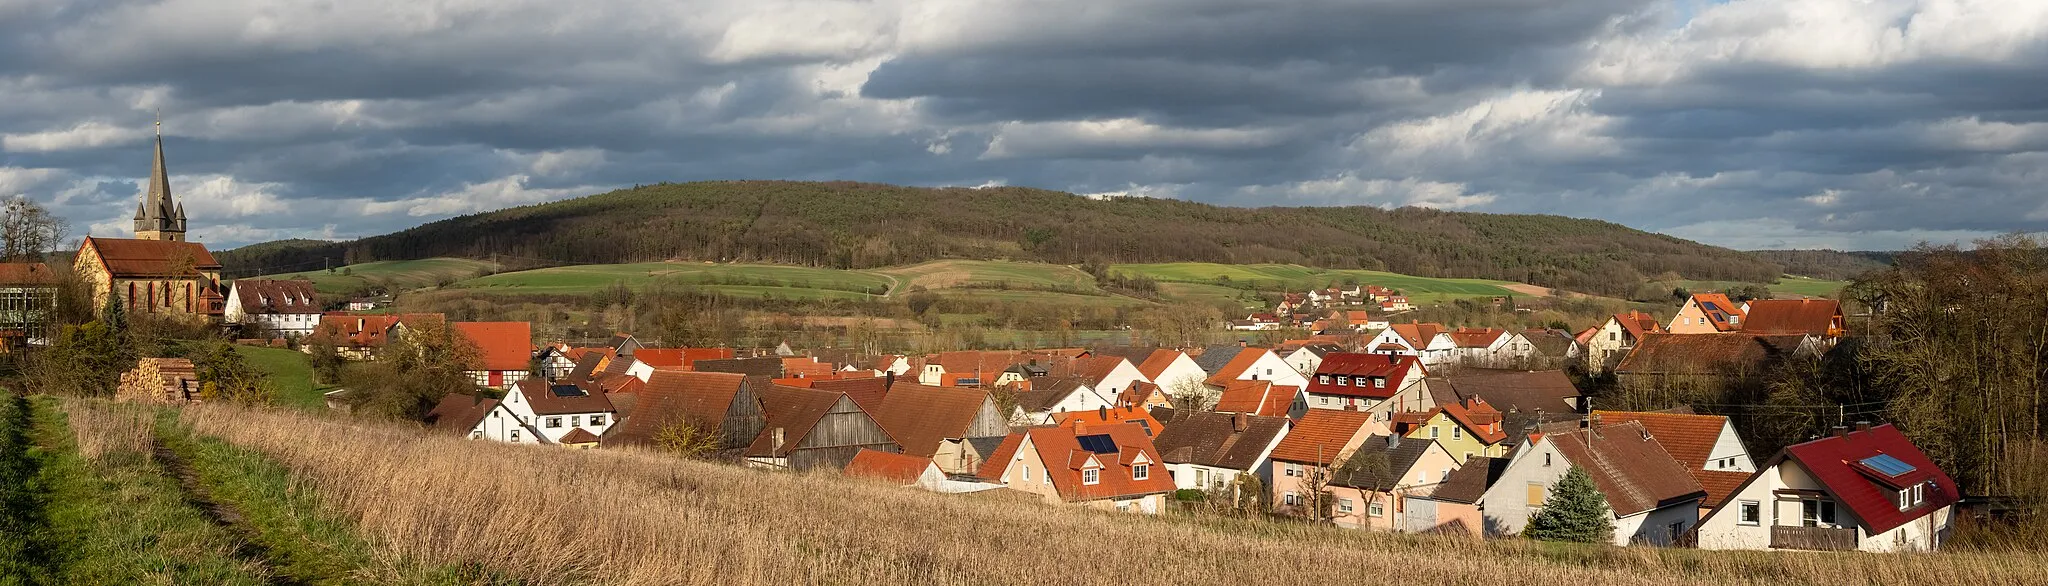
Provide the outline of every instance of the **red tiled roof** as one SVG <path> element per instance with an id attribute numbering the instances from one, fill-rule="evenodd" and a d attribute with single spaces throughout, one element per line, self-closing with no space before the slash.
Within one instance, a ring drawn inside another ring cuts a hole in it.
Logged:
<path id="1" fill-rule="evenodd" d="M 1247 347 L 1241 350 L 1223 367 L 1206 380 L 1206 384 L 1213 386 L 1226 387 L 1231 382 L 1237 380 L 1257 362 L 1271 352 L 1263 348 Z"/>
<path id="2" fill-rule="evenodd" d="M 478 348 L 478 370 L 501 371 L 526 371 L 531 365 L 531 323 L 522 322 L 456 322 L 452 324 L 453 328 Z"/>
<path id="3" fill-rule="evenodd" d="M 1707 496 L 1702 506 L 1706 508 L 1717 509 L 1744 484 L 1754 474 L 1728 470 L 1706 470 L 1694 468 L 1690 472 L 1706 492 Z"/>
<path id="4" fill-rule="evenodd" d="M 87 236 L 84 245 L 92 248 L 109 272 L 116 277 L 199 277 L 203 271 L 218 271 L 222 266 L 202 244 L 196 242 L 103 238 Z"/>
<path id="5" fill-rule="evenodd" d="M 1960 496 L 1956 483 L 1894 426 L 1886 423 L 1865 431 L 1852 431 L 1843 436 L 1830 436 L 1785 448 L 1783 455 L 1797 461 L 1840 502 L 1849 507 L 1864 524 L 1869 535 L 1883 533 L 1960 500 Z M 1891 456 L 1914 470 L 1893 478 L 1864 467 L 1858 462 L 1879 455 Z M 1923 504 L 1904 511 L 1898 510 L 1895 488 L 1924 482 L 1932 482 L 1930 489 L 1925 491 Z"/>
<path id="6" fill-rule="evenodd" d="M 1507 330 L 1498 328 L 1459 328 L 1450 332 L 1450 336 L 1456 346 L 1463 348 L 1489 348 L 1500 338 L 1508 334 Z"/>
<path id="7" fill-rule="evenodd" d="M 848 377 L 836 379 L 818 380 L 810 381 L 811 388 L 844 393 L 863 409 L 872 413 L 879 408 L 888 389 L 890 378 L 870 376 L 868 377 Z"/>
<path id="8" fill-rule="evenodd" d="M 804 377 L 824 377 L 832 375 L 837 371 L 832 364 L 818 361 L 811 357 L 786 357 L 782 359 L 784 376 L 793 378 Z"/>
<path id="9" fill-rule="evenodd" d="M 1411 372 L 1419 372 L 1422 368 L 1419 357 L 1387 354 L 1333 353 L 1326 356 L 1309 383 L 1307 392 L 1312 394 L 1383 399 L 1391 398 L 1400 391 L 1400 386 Z M 1362 387 L 1354 383 L 1359 376 L 1385 380 L 1384 386 L 1369 385 Z M 1326 376 L 1333 377 L 1327 384 L 1321 380 Z M 1348 383 L 1340 385 L 1338 376 Z"/>
<path id="10" fill-rule="evenodd" d="M 1074 502 L 1130 497 L 1171 492 L 1177 487 L 1166 472 L 1164 462 L 1150 440 L 1138 425 L 1116 424 L 1033 428 L 1025 431 L 1051 479 L 1054 487 L 1063 499 Z M 1096 454 L 1083 448 L 1079 437 L 1106 436 L 1119 452 Z M 1133 479 L 1133 466 L 1140 453 L 1150 462 L 1147 479 Z M 1096 484 L 1084 484 L 1084 471 L 1091 460 L 1101 466 Z"/>
<path id="11" fill-rule="evenodd" d="M 1337 461 L 1343 454 L 1338 453 L 1363 432 L 1372 415 L 1361 411 L 1318 409 L 1309 409 L 1275 448 L 1271 455 L 1271 459 L 1311 463 L 1328 463 Z"/>
<path id="12" fill-rule="evenodd" d="M 1274 417 L 1283 417 L 1287 415 L 1300 391 L 1297 386 L 1275 386 L 1269 381 L 1235 381 L 1223 391 L 1214 409 L 1218 413 L 1246 413 L 1256 415 Z"/>
<path id="13" fill-rule="evenodd" d="M 1390 324 L 1389 328 L 1404 339 L 1415 349 L 1420 350 L 1426 348 L 1437 334 L 1445 333 L 1446 329 L 1442 324 L 1434 323 L 1420 323 L 1412 322 L 1408 324 Z M 1386 303 L 1387 307 L 1392 303 Z"/>
<path id="14" fill-rule="evenodd" d="M 1147 409 L 1135 407 L 1123 407 L 1119 408 L 1100 408 L 1093 410 L 1057 413 L 1053 415 L 1054 424 L 1060 426 L 1070 426 L 1077 422 L 1091 426 L 1121 423 L 1138 424 L 1145 430 L 1148 437 L 1157 435 L 1162 429 L 1162 424 L 1150 415 Z"/>
<path id="15" fill-rule="evenodd" d="M 1601 426 L 1595 430 L 1578 430 L 1548 434 L 1547 439 L 1567 460 L 1591 476 L 1617 517 L 1623 517 L 1705 496 L 1705 491 L 1683 465 L 1671 457 L 1640 423 L 1632 422 Z"/>
<path id="16" fill-rule="evenodd" d="M 1019 353 L 1003 351 L 959 351 L 939 353 L 928 358 L 926 364 L 939 364 L 947 373 L 972 376 L 978 373 L 984 374 L 987 378 L 992 379 L 1011 366 L 1021 361 Z"/>
<path id="17" fill-rule="evenodd" d="M 1803 300 L 1756 300 L 1751 302 L 1748 314 L 1741 328 L 1745 333 L 1772 335 L 1808 334 L 1825 337 L 1841 335 L 1842 313 L 1838 302 L 1830 299 L 1807 299 Z"/>
<path id="18" fill-rule="evenodd" d="M 1120 356 L 1089 356 L 1072 360 L 1068 368 L 1068 375 L 1083 379 L 1092 388 L 1101 384 L 1103 380 L 1128 360 Z"/>
<path id="19" fill-rule="evenodd" d="M 338 345 L 377 348 L 389 342 L 389 334 L 394 326 L 410 322 L 425 321 L 440 322 L 444 317 L 440 314 L 390 314 L 372 315 L 326 314 L 321 316 L 314 335 L 326 337 Z"/>
<path id="20" fill-rule="evenodd" d="M 1483 399 L 1473 398 L 1460 403 L 1448 403 L 1439 408 L 1452 419 L 1464 427 L 1485 445 L 1493 445 L 1505 440 L 1507 436 L 1501 424 L 1503 417 L 1502 413 L 1485 403 Z"/>
<path id="21" fill-rule="evenodd" d="M 47 285 L 56 283 L 57 277 L 46 264 L 42 263 L 20 262 L 22 263 L 0 263 L 0 285 L 18 286 L 23 285 Z"/>
<path id="22" fill-rule="evenodd" d="M 1696 304 L 1716 330 L 1724 332 L 1742 329 L 1743 309 L 1724 294 L 1716 293 L 1697 293 L 1692 295 L 1691 303 Z"/>
<path id="23" fill-rule="evenodd" d="M 1630 336 L 1639 339 L 1648 333 L 1661 333 L 1666 331 L 1653 315 L 1632 310 L 1625 314 L 1615 314 L 1613 317 Z"/>
<path id="24" fill-rule="evenodd" d="M 1003 474 L 1011 463 L 1022 443 L 1024 436 L 1021 432 L 1008 434 L 994 451 L 988 455 L 974 475 L 986 481 L 1000 482 Z"/>
<path id="25" fill-rule="evenodd" d="M 842 471 L 845 476 L 875 479 L 902 485 L 914 484 L 929 469 L 936 468 L 932 458 L 880 451 L 864 448 L 859 450 Z"/>

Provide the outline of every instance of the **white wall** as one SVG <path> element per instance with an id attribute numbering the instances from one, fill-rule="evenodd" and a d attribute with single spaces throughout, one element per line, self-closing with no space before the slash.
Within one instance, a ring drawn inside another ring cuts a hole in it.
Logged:
<path id="1" fill-rule="evenodd" d="M 1660 546 L 1671 546 L 1673 535 L 1682 535 L 1698 523 L 1700 500 L 1694 500 L 1615 519 L 1614 545 L 1644 544 Z M 1670 527 L 1675 524 L 1679 527 L 1675 534 Z"/>
<path id="2" fill-rule="evenodd" d="M 565 414 L 559 415 L 539 415 L 534 412 L 530 404 L 523 396 L 523 392 L 517 387 L 512 387 L 500 405 L 514 416 L 542 434 L 549 443 L 558 442 L 561 437 L 578 428 L 584 429 L 595 435 L 602 436 L 605 430 L 616 423 L 616 417 L 609 412 Z M 561 417 L 560 427 L 550 427 L 546 424 L 551 417 Z M 601 423 L 593 423 L 592 416 L 601 417 Z"/>
<path id="3" fill-rule="evenodd" d="M 1237 380 L 1254 380 L 1271 381 L 1274 385 L 1294 386 L 1298 388 L 1306 388 L 1308 380 L 1288 365 L 1284 360 L 1269 350 L 1265 350 L 1257 361 L 1239 376 Z"/>
<path id="4" fill-rule="evenodd" d="M 1070 412 L 1093 411 L 1100 407 L 1111 407 L 1110 402 L 1085 385 L 1076 388 L 1065 397 L 1045 410 L 1027 413 L 1024 414 L 1026 425 L 1052 424 L 1053 414 Z"/>
<path id="5" fill-rule="evenodd" d="M 1171 397 L 1176 388 L 1181 388 L 1193 385 L 1199 385 L 1211 375 L 1205 371 L 1193 360 L 1183 352 L 1179 354 L 1173 362 L 1159 374 L 1158 379 L 1151 381 L 1160 386 L 1162 391 Z"/>
<path id="6" fill-rule="evenodd" d="M 541 439 L 521 426 L 516 415 L 507 409 L 505 405 L 500 404 L 485 416 L 472 431 L 471 438 L 511 443 L 528 444 L 539 444 Z"/>
<path id="7" fill-rule="evenodd" d="M 1508 535 L 1521 533 L 1538 507 L 1528 507 L 1527 484 L 1534 482 L 1544 487 L 1544 498 L 1548 497 L 1550 490 L 1572 465 L 1555 448 L 1549 438 L 1545 437 L 1518 450 L 1507 468 L 1496 482 L 1484 495 L 1483 520 L 1488 535 Z"/>
<path id="8" fill-rule="evenodd" d="M 1704 463 L 1704 470 L 1719 470 L 1752 473 L 1756 471 L 1756 465 L 1746 450 L 1732 426 L 1732 422 L 1724 422 L 1724 426 L 1709 454 L 1709 460 Z M 1724 468 L 1719 461 L 1733 459 L 1733 465 Z"/>
<path id="9" fill-rule="evenodd" d="M 1128 359 L 1124 359 L 1107 375 L 1093 387 L 1100 396 L 1111 398 L 1128 389 L 1136 382 L 1152 382 L 1133 364 Z"/>

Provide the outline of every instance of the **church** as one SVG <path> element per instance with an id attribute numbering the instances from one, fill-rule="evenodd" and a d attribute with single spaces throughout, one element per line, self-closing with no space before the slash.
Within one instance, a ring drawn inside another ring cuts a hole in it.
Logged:
<path id="1" fill-rule="evenodd" d="M 220 281 L 221 266 L 203 244 L 186 241 L 187 220 L 183 205 L 175 200 L 170 190 L 159 121 L 154 163 L 145 194 L 134 215 L 134 239 L 85 237 L 74 260 L 74 271 L 92 290 L 96 311 L 104 313 L 111 303 L 117 303 L 130 318 L 153 314 L 171 318 L 217 321 L 226 307 Z"/>

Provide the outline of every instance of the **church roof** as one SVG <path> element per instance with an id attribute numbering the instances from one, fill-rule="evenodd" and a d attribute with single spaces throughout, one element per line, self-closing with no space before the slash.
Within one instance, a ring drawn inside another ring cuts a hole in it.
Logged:
<path id="1" fill-rule="evenodd" d="M 201 276 L 203 271 L 218 271 L 223 267 L 202 244 L 191 242 L 87 237 L 82 249 L 92 249 L 111 275 L 118 278 L 163 277 L 186 277 Z"/>

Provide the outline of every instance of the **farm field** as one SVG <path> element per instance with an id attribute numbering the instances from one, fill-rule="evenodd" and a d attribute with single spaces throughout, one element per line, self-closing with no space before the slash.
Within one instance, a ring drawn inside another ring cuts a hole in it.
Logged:
<path id="1" fill-rule="evenodd" d="M 327 295 L 340 294 L 374 283 L 384 284 L 395 292 L 438 285 L 443 282 L 458 281 L 475 277 L 490 268 L 491 264 L 483 261 L 455 258 L 434 258 L 429 259 L 398 261 L 379 261 L 355 264 L 337 268 L 334 272 L 318 270 L 266 275 L 261 278 L 274 279 L 290 279 L 303 277 L 312 281 L 317 292 Z"/>
<path id="2" fill-rule="evenodd" d="M 1075 268 L 1063 265 L 999 261 L 943 260 L 908 266 L 879 269 L 873 272 L 900 278 L 904 289 L 917 286 L 933 289 L 1001 283 L 1017 289 L 1040 289 L 1071 290 L 1092 292 L 1098 290 L 1093 277 Z"/>
<path id="3" fill-rule="evenodd" d="M 274 387 L 279 404 L 295 408 L 315 410 L 324 409 L 326 405 L 323 393 L 333 388 L 315 384 L 308 356 L 304 353 L 289 349 L 246 346 L 238 346 L 234 348 L 251 365 L 268 375 L 269 381 Z"/>
<path id="4" fill-rule="evenodd" d="M 1360 283 L 1387 287 L 1404 292 L 1413 302 L 1426 303 L 1458 298 L 1485 297 L 1516 295 L 1508 287 L 1520 284 L 1510 282 L 1479 279 L 1428 278 L 1375 271 L 1326 269 L 1277 264 L 1233 265 L 1209 263 L 1115 264 L 1110 271 L 1135 276 L 1145 276 L 1164 283 L 1191 283 L 1221 285 L 1227 277 L 1229 285 L 1255 284 L 1263 288 L 1284 287 L 1290 290 L 1302 290 L 1326 286 L 1333 282 L 1355 279 Z"/>

